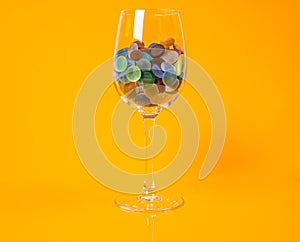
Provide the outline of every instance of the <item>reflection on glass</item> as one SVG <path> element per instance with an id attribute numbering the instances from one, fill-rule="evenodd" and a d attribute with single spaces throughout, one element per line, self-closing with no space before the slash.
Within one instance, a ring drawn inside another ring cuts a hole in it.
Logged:
<path id="1" fill-rule="evenodd" d="M 135 9 L 121 11 L 115 46 L 113 80 L 117 91 L 123 101 L 135 109 L 140 113 L 144 123 L 145 157 L 145 174 L 153 174 L 150 176 L 145 176 L 144 184 L 141 184 L 141 193 L 137 196 L 120 196 L 115 201 L 117 206 L 127 211 L 140 212 L 150 211 L 157 212 L 172 210 L 183 205 L 183 198 L 174 196 L 163 196 L 157 193 L 157 189 L 154 177 L 154 165 L 152 157 L 152 148 L 154 140 L 154 130 L 156 117 L 163 109 L 171 105 L 179 96 L 185 80 L 186 72 L 186 66 L 185 47 L 182 28 L 179 11 L 168 9 Z"/>

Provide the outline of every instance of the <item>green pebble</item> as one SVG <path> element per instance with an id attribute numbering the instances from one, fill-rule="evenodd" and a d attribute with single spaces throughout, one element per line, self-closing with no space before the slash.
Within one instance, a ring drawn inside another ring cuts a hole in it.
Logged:
<path id="1" fill-rule="evenodd" d="M 182 73 L 184 66 L 184 62 L 182 60 L 178 60 L 175 64 L 176 71 L 176 75 L 178 76 Z"/>
<path id="2" fill-rule="evenodd" d="M 122 56 L 118 56 L 115 61 L 114 66 L 115 71 L 120 72 L 122 72 L 126 70 L 127 66 L 127 61 L 126 57 Z"/>
<path id="3" fill-rule="evenodd" d="M 136 64 L 142 71 L 150 71 L 151 69 L 151 65 L 150 61 L 149 61 L 145 59 L 141 59 L 137 61 Z"/>
<path id="4" fill-rule="evenodd" d="M 155 80 L 144 80 L 142 79 L 138 81 L 138 85 L 144 88 L 145 89 L 146 89 L 150 86 L 154 84 Z"/>
<path id="5" fill-rule="evenodd" d="M 149 81 L 152 81 L 152 79 L 154 83 L 155 79 L 155 75 L 150 71 L 142 71 L 141 78 L 141 79 Z"/>
<path id="6" fill-rule="evenodd" d="M 126 71 L 126 76 L 127 80 L 131 81 L 129 82 L 134 82 L 138 81 L 141 77 L 141 69 L 140 71 L 139 67 L 135 66 L 130 66 Z"/>
<path id="7" fill-rule="evenodd" d="M 167 86 L 171 86 L 175 84 L 177 79 L 176 73 L 174 71 L 168 70 L 165 72 L 164 73 L 162 79 L 163 83 Z"/>

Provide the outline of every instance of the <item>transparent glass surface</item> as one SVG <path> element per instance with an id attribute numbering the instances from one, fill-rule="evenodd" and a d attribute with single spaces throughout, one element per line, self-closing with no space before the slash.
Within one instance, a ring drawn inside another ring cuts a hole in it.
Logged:
<path id="1" fill-rule="evenodd" d="M 183 199 L 175 196 L 177 198 L 165 197 L 158 194 L 153 175 L 153 170 L 154 163 L 151 157 L 151 145 L 147 136 L 151 132 L 151 141 L 154 142 L 154 133 L 155 119 L 162 109 L 171 105 L 178 97 L 184 84 L 186 73 L 186 65 L 185 46 L 181 21 L 179 11 L 170 9 L 131 9 L 121 11 L 116 39 L 114 55 L 113 80 L 117 91 L 123 101 L 138 111 L 141 115 L 144 122 L 145 152 L 145 160 L 146 166 L 145 173 L 152 173 L 151 180 L 145 180 L 141 187 L 141 194 L 135 197 L 129 196 L 124 196 L 118 197 L 115 201 L 116 205 L 125 210 L 138 212 L 149 211 L 165 211 L 177 208 L 183 205 Z"/>

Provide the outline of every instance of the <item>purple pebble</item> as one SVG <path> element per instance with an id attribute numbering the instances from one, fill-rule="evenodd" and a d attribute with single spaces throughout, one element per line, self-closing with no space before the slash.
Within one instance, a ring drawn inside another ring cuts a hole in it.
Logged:
<path id="1" fill-rule="evenodd" d="M 148 46 L 148 48 L 152 48 L 158 44 L 159 43 L 154 42 L 152 43 Z"/>
<path id="2" fill-rule="evenodd" d="M 156 77 L 161 78 L 162 78 L 164 72 L 162 71 L 160 67 L 156 64 L 155 63 L 152 67 L 152 72 Z"/>

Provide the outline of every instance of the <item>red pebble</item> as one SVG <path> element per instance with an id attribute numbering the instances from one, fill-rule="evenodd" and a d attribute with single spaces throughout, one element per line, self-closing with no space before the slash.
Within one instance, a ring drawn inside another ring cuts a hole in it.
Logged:
<path id="1" fill-rule="evenodd" d="M 143 42 L 139 40 L 132 42 L 135 43 L 138 45 L 138 49 L 141 49 L 145 47 L 145 46 L 144 42 Z"/>
<path id="2" fill-rule="evenodd" d="M 165 92 L 165 86 L 162 81 L 162 78 L 157 78 L 155 81 L 155 83 L 157 86 L 159 90 L 159 93 L 161 93 Z"/>
<path id="3" fill-rule="evenodd" d="M 145 52 L 149 54 L 151 49 L 145 48 L 141 48 L 140 51 Z"/>
<path id="4" fill-rule="evenodd" d="M 173 44 L 173 47 L 176 52 L 180 55 L 181 54 L 183 54 L 183 52 L 179 45 L 175 44 Z"/>

